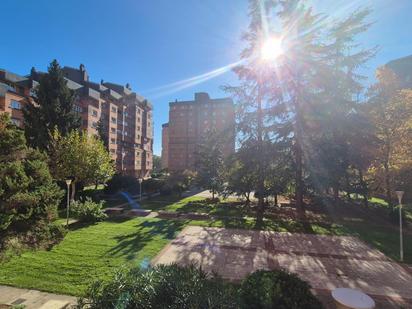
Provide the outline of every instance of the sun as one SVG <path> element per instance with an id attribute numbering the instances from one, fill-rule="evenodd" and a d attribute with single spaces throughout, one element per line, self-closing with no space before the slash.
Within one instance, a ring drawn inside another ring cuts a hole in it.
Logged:
<path id="1" fill-rule="evenodd" d="M 261 49 L 261 58 L 264 60 L 274 60 L 283 54 L 282 42 L 280 39 L 276 38 L 269 38 L 262 44 Z"/>

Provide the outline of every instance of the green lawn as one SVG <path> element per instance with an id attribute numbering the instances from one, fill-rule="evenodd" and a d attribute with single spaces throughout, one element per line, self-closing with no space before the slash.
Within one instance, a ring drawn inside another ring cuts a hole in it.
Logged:
<path id="1" fill-rule="evenodd" d="M 21 287 L 38 289 L 52 292 L 76 295 L 81 295 L 87 286 L 96 278 L 106 278 L 121 265 L 132 266 L 138 266 L 149 261 L 186 225 L 195 225 L 217 227 L 254 229 L 255 223 L 255 218 L 249 214 L 247 210 L 235 203 L 225 202 L 210 204 L 202 203 L 200 197 L 190 197 L 182 199 L 170 197 L 158 197 L 143 202 L 143 208 L 157 210 L 164 210 L 180 212 L 201 212 L 216 215 L 215 220 L 169 220 L 137 218 L 127 220 L 107 221 L 89 226 L 80 226 L 72 228 L 61 243 L 55 246 L 49 251 L 40 250 L 27 252 L 12 258 L 7 262 L 0 264 L 0 284 L 6 284 Z M 272 214 L 272 219 L 265 218 L 261 229 L 285 232 L 310 233 L 328 235 L 354 235 L 393 258 L 399 260 L 399 234 L 396 225 L 378 223 L 374 218 L 364 214 L 360 216 L 355 213 L 352 217 L 342 216 L 338 207 L 334 207 L 334 219 L 317 222 L 303 222 L 278 218 Z M 412 234 L 410 229 L 404 235 L 404 250 L 405 262 L 412 263 Z"/>
<path id="2" fill-rule="evenodd" d="M 34 288 L 52 292 L 76 295 L 81 295 L 90 282 L 97 278 L 106 278 L 117 268 L 122 265 L 138 265 L 149 260 L 157 254 L 169 240 L 174 238 L 176 234 L 183 226 L 182 222 L 166 220 L 136 218 L 121 222 L 112 222 L 108 221 L 70 231 L 62 242 L 49 251 L 38 250 L 40 251 L 27 252 L 0 265 L 0 284 L 4 284 L 28 288 Z"/>

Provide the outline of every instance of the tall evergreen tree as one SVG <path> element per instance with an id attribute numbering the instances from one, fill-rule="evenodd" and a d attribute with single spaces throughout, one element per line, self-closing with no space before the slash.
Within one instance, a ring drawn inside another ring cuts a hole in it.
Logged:
<path id="1" fill-rule="evenodd" d="M 240 87 L 227 87 L 238 99 L 240 112 L 244 115 L 239 118 L 239 127 L 243 138 L 256 141 L 257 156 L 262 155 L 259 150 L 263 147 L 265 139 L 275 142 L 293 157 L 295 199 L 298 210 L 303 210 L 303 196 L 310 173 L 310 154 L 314 147 L 313 140 L 325 143 L 324 138 L 319 138 L 319 134 L 326 133 L 315 126 L 321 126 L 314 111 L 322 111 L 326 120 L 331 121 L 331 115 L 339 115 L 339 109 L 348 111 L 353 101 L 352 96 L 360 86 L 356 70 L 372 55 L 374 51 L 353 51 L 356 44 L 354 40 L 355 35 L 366 30 L 368 26 L 363 21 L 368 12 L 361 11 L 341 21 L 329 20 L 326 15 L 318 14 L 302 0 L 277 1 L 273 0 L 264 1 L 250 0 L 250 14 L 251 20 L 248 31 L 243 37 L 247 44 L 241 55 L 243 62 L 235 71 L 241 81 Z M 281 39 L 284 54 L 271 61 L 264 60 L 260 56 L 262 48 L 269 38 Z M 264 186 L 265 163 L 261 159 L 257 168 L 260 172 L 259 188 Z M 263 199 L 259 198 L 259 209 L 263 204 Z M 337 159 L 337 166 L 341 166 Z"/>
<path id="2" fill-rule="evenodd" d="M 212 198 L 214 199 L 215 193 L 223 191 L 224 177 L 224 163 L 222 149 L 222 143 L 219 137 L 215 131 L 211 131 L 206 134 L 203 140 L 203 142 L 199 145 L 199 149 L 196 155 L 197 175 L 197 181 L 199 185 L 209 190 L 212 194 Z"/>
<path id="3" fill-rule="evenodd" d="M 46 150 L 49 144 L 53 130 L 56 129 L 63 135 L 68 134 L 72 130 L 80 128 L 81 124 L 80 117 L 75 113 L 74 109 L 75 94 L 73 90 L 69 89 L 62 70 L 57 61 L 53 60 L 48 68 L 48 73 L 41 75 L 39 85 L 35 90 L 34 102 L 28 103 L 23 111 L 25 120 L 25 134 L 28 144 L 33 147 L 38 147 L 39 149 Z"/>

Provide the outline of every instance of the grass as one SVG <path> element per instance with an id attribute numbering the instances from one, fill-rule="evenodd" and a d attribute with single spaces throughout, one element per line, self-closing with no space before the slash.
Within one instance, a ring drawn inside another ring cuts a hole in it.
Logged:
<path id="1" fill-rule="evenodd" d="M 138 218 L 106 221 L 94 225 L 73 227 L 62 242 L 48 251 L 30 251 L 14 257 L 0 265 L 0 284 L 4 284 L 53 292 L 81 296 L 91 282 L 98 278 L 107 278 L 120 266 L 138 266 L 154 257 L 184 226 L 193 225 L 216 227 L 254 229 L 255 225 L 255 218 L 247 209 L 231 201 L 209 204 L 202 202 L 202 197 L 189 197 L 180 199 L 176 196 L 160 196 L 143 202 L 142 207 L 146 209 L 182 212 L 201 212 L 217 216 L 212 220 L 167 220 Z M 333 206 L 330 212 L 323 210 L 322 219 L 303 222 L 275 215 L 277 210 L 282 211 L 282 208 L 274 208 L 270 219 L 265 217 L 262 229 L 282 232 L 309 233 L 324 235 L 351 235 L 356 236 L 395 260 L 399 260 L 399 233 L 396 226 L 375 219 L 373 209 L 358 211 L 356 205 L 352 208 Z M 405 262 L 412 264 L 412 234 L 410 230 L 404 234 L 404 252 Z"/>
<path id="2" fill-rule="evenodd" d="M 157 254 L 176 234 L 183 226 L 182 222 L 166 220 L 136 218 L 121 222 L 112 222 L 108 221 L 70 231 L 62 242 L 54 247 L 49 251 L 30 251 L 14 257 L 0 266 L 0 284 L 10 285 L 27 288 L 34 288 L 51 292 L 75 295 L 82 295 L 86 287 L 96 278 L 108 278 L 120 265 L 136 265 L 149 260 Z"/>

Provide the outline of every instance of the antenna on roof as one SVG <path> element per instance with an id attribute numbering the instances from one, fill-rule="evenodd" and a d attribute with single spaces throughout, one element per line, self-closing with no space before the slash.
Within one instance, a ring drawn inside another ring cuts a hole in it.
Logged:
<path id="1" fill-rule="evenodd" d="M 102 79 L 101 78 L 100 84 L 104 84 L 104 80 Z"/>

